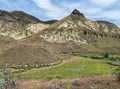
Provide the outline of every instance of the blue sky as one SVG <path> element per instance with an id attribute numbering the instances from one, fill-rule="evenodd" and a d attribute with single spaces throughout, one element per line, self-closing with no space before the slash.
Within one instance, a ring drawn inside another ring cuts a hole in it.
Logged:
<path id="1" fill-rule="evenodd" d="M 12 11 L 16 10 L 19 11 L 23 11 L 27 13 L 37 17 L 38 18 L 42 20 L 60 19 L 68 15 L 72 12 L 72 10 L 76 8 L 77 9 L 81 11 L 86 17 L 92 20 L 104 20 L 112 22 L 120 26 L 120 0 L 0 0 L 0 9 L 8 11 Z"/>

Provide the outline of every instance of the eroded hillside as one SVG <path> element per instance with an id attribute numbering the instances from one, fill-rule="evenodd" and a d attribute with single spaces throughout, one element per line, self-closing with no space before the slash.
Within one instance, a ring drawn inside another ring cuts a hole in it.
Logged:
<path id="1" fill-rule="evenodd" d="M 44 30 L 43 34 L 42 34 L 39 36 L 50 42 L 64 43 L 65 42 L 72 41 L 78 44 L 89 44 L 91 42 L 97 41 L 99 39 L 103 37 L 105 37 L 114 38 L 119 40 L 120 38 L 120 28 L 118 27 L 114 24 L 104 21 L 92 21 L 86 18 L 82 13 L 75 9 L 70 15 L 57 22 L 49 27 L 48 29 Z"/>

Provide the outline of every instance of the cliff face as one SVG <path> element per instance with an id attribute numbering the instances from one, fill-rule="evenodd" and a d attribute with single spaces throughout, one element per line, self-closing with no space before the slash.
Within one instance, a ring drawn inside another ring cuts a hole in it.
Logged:
<path id="1" fill-rule="evenodd" d="M 115 24 L 103 21 L 92 21 L 86 18 L 82 13 L 75 9 L 70 15 L 57 22 L 56 23 L 51 25 L 48 29 L 44 30 L 42 34 L 39 36 L 50 42 L 64 43 L 70 41 L 74 42 L 78 44 L 88 44 L 92 42 L 94 42 L 103 37 L 107 37 L 116 39 L 120 40 L 120 28 L 115 25 Z"/>

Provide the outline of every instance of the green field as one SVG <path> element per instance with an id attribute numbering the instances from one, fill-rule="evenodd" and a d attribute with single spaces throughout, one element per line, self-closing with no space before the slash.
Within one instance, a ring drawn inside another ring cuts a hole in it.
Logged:
<path id="1" fill-rule="evenodd" d="M 29 73 L 25 72 L 24 74 L 24 72 L 20 74 L 14 74 L 14 78 L 18 78 L 19 77 L 24 79 L 27 78 L 38 78 L 48 80 L 56 78 L 62 79 L 60 78 L 74 78 L 86 76 L 104 75 L 108 75 L 113 73 L 113 72 L 116 67 L 108 65 L 109 64 L 104 63 L 99 61 L 86 59 L 82 58 L 78 59 L 80 60 L 75 60 L 62 65 L 51 68 L 48 68 L 40 71 L 28 72 Z"/>
<path id="2" fill-rule="evenodd" d="M 118 66 L 120 66 L 120 52 L 105 52 L 103 53 L 87 53 L 81 54 L 77 53 L 79 54 L 74 53 L 73 55 L 78 55 L 88 58 L 99 60 L 103 61 L 111 65 Z"/>

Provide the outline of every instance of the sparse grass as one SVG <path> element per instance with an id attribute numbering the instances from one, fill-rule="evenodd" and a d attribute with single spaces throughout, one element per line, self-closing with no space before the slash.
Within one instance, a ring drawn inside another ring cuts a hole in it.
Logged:
<path id="1" fill-rule="evenodd" d="M 100 53 L 93 53 L 79 54 L 78 52 L 77 56 L 78 55 L 89 58 L 96 59 L 103 61 L 107 63 L 115 66 L 119 66 L 120 64 L 120 52 L 104 52 Z M 74 53 L 73 55 L 75 55 Z"/>
<path id="2" fill-rule="evenodd" d="M 14 74 L 14 78 L 20 77 L 23 78 L 38 78 L 46 80 L 49 80 L 57 78 L 61 79 L 62 78 L 75 78 L 84 76 L 88 76 L 101 75 L 112 74 L 115 68 L 116 67 L 110 66 L 109 65 L 102 62 L 97 61 L 93 60 L 83 59 L 79 59 L 81 60 L 77 60 L 70 62 L 67 63 L 59 66 L 58 67 L 50 68 L 43 70 L 34 72 L 24 73 L 18 74 Z"/>

